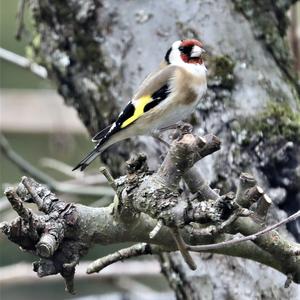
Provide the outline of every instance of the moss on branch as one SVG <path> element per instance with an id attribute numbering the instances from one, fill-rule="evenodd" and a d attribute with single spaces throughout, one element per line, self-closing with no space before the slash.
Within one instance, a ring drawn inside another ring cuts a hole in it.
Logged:
<path id="1" fill-rule="evenodd" d="M 253 117 L 250 117 L 244 121 L 241 119 L 241 128 L 246 129 L 247 132 L 246 137 L 243 142 L 243 145 L 247 145 L 253 135 L 261 134 L 263 138 L 268 139 L 273 139 L 276 137 L 283 138 L 287 141 L 292 141 L 300 144 L 300 113 L 295 111 L 288 105 L 284 103 L 279 103 L 269 102 L 265 110 L 261 112 L 257 115 Z"/>
<path id="2" fill-rule="evenodd" d="M 228 56 L 224 55 L 225 56 L 214 56 L 209 59 L 208 58 L 209 72 L 209 85 L 213 87 L 216 86 L 220 87 L 225 89 L 232 90 L 234 86 L 234 70 L 235 64 L 232 59 Z"/>

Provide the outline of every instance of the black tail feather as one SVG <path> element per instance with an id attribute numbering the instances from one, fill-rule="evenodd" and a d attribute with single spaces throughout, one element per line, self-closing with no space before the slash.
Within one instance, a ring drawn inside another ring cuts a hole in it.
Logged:
<path id="1" fill-rule="evenodd" d="M 99 149 L 97 148 L 96 148 L 92 151 L 82 160 L 80 162 L 78 165 L 74 167 L 72 171 L 74 171 L 78 169 L 80 169 L 80 171 L 82 171 L 97 157 L 100 153 Z"/>
<path id="2" fill-rule="evenodd" d="M 92 139 L 93 142 L 98 142 L 106 136 L 106 135 L 109 131 L 111 127 L 111 125 L 108 126 L 102 130 L 96 133 L 94 137 Z"/>

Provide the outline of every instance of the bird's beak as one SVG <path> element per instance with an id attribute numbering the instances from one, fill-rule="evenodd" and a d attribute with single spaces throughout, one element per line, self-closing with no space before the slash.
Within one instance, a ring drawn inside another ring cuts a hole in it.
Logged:
<path id="1" fill-rule="evenodd" d="M 194 47 L 193 45 L 192 51 L 190 57 L 194 58 L 198 58 L 199 57 L 204 53 L 207 52 L 204 49 L 196 45 Z"/>

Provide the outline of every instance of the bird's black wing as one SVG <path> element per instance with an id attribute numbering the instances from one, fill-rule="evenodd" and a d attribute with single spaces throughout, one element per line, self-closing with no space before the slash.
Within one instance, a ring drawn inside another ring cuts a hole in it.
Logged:
<path id="1" fill-rule="evenodd" d="M 95 135 L 92 139 L 93 142 L 97 142 L 103 138 L 109 131 L 111 127 L 111 125 L 108 126 L 95 134 Z"/>

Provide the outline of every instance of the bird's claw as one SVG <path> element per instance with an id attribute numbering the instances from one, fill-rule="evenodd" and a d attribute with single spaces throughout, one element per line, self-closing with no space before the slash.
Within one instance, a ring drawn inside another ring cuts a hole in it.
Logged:
<path id="1" fill-rule="evenodd" d="M 193 129 L 193 126 L 191 124 L 184 122 L 180 122 L 176 124 L 176 130 L 174 134 L 173 135 L 173 139 L 180 139 L 184 136 L 183 135 L 192 133 Z"/>

